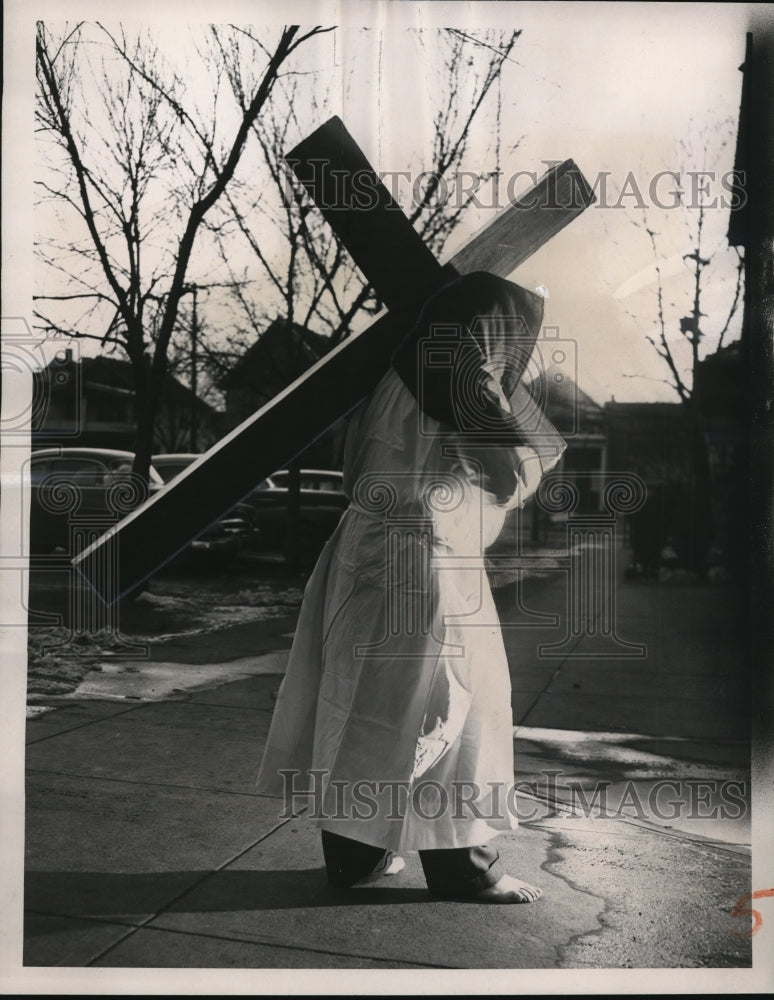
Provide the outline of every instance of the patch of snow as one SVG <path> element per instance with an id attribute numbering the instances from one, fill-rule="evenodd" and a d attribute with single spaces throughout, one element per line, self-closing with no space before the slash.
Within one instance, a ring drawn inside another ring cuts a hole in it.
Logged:
<path id="1" fill-rule="evenodd" d="M 101 664 L 100 669 L 89 672 L 69 698 L 116 699 L 130 698 L 145 701 L 158 701 L 194 690 L 210 689 L 238 680 L 260 675 L 284 675 L 289 653 L 286 649 L 254 656 L 245 657 L 224 663 L 202 664 L 193 665 L 169 662 L 143 663 L 114 662 Z"/>
<path id="2" fill-rule="evenodd" d="M 27 705 L 26 710 L 26 718 L 31 719 L 54 710 L 56 706 L 44 705 Z"/>

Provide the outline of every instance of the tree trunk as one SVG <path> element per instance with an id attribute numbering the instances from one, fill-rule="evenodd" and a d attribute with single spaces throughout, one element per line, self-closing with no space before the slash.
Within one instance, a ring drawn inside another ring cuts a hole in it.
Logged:
<path id="1" fill-rule="evenodd" d="M 133 364 L 135 387 L 136 427 L 134 449 L 135 453 L 132 470 L 135 475 L 140 476 L 147 486 L 149 479 L 149 471 L 152 457 L 158 395 L 156 380 L 146 364 L 142 361 Z"/>

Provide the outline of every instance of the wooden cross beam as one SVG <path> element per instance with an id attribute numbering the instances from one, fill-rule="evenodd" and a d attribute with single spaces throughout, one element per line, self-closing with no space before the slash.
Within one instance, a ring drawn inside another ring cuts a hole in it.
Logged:
<path id="1" fill-rule="evenodd" d="M 504 278 L 594 201 L 593 192 L 571 159 L 552 169 L 529 191 L 478 232 L 443 266 L 434 258 L 338 118 L 331 119 L 295 148 L 286 158 L 389 311 L 358 335 L 344 340 L 303 375 L 189 466 L 169 487 L 144 503 L 73 559 L 74 566 L 102 600 L 109 605 L 149 577 L 277 469 L 288 463 L 366 396 L 388 370 L 392 354 L 422 302 L 453 275 L 485 270 Z"/>

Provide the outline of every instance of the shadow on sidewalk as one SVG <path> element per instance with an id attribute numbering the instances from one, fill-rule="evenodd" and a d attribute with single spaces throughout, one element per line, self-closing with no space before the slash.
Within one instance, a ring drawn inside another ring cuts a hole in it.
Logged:
<path id="1" fill-rule="evenodd" d="M 343 891 L 327 885 L 324 869 L 246 871 L 242 870 L 139 873 L 28 871 L 25 880 L 25 909 L 33 912 L 85 918 L 126 916 L 132 914 L 146 915 L 166 908 L 175 912 L 224 912 L 364 905 L 368 906 L 427 902 L 430 898 L 425 888 L 365 886 Z"/>

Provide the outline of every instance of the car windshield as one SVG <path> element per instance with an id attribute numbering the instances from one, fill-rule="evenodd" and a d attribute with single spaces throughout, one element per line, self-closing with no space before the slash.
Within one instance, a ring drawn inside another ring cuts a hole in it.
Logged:
<path id="1" fill-rule="evenodd" d="M 315 471 L 302 469 L 300 473 L 300 486 L 303 490 L 326 491 L 342 492 L 343 486 L 343 474 L 333 471 Z M 289 484 L 288 480 L 289 472 L 284 469 L 276 472 L 265 482 L 270 483 L 269 488 L 274 487 L 287 488 Z"/>
<path id="2" fill-rule="evenodd" d="M 107 453 L 98 453 L 85 455 L 69 452 L 65 449 L 60 454 L 37 457 L 33 454 L 31 465 L 31 481 L 36 484 L 50 477 L 67 481 L 81 487 L 105 487 L 120 480 L 132 476 L 132 454 L 119 455 Z M 151 465 L 149 472 L 149 481 L 151 486 L 159 487 L 163 482 L 156 469 Z"/>
<path id="3" fill-rule="evenodd" d="M 332 476 L 318 475 L 307 476 L 302 473 L 301 480 L 301 488 L 309 490 L 341 491 L 342 486 L 341 479 Z"/>
<path id="4" fill-rule="evenodd" d="M 169 463 L 157 464 L 156 468 L 159 474 L 165 483 L 169 483 L 174 478 L 184 471 L 192 463 L 188 461 L 181 461 L 174 463 Z"/>
<path id="5" fill-rule="evenodd" d="M 89 458 L 64 456 L 51 459 L 49 471 L 52 479 L 63 480 L 80 487 L 87 487 L 102 486 L 107 474 L 106 466 L 100 461 Z"/>

